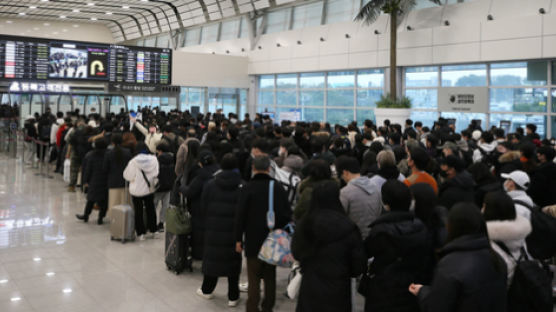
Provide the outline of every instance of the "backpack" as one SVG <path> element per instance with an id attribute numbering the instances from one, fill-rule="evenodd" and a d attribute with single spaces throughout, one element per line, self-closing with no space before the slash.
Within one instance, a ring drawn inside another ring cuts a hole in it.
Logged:
<path id="1" fill-rule="evenodd" d="M 174 140 L 172 140 L 168 137 L 167 136 L 163 136 L 163 139 L 168 142 L 169 146 L 169 152 L 175 155 L 176 155 L 179 148 L 178 134 L 177 136 L 176 134 Z"/>
<path id="2" fill-rule="evenodd" d="M 489 168 L 495 165 L 497 161 L 498 155 L 496 155 L 495 151 L 493 151 L 489 153 L 484 150 L 480 147 L 478 147 L 478 149 L 482 155 L 481 162 L 485 163 Z"/>
<path id="3" fill-rule="evenodd" d="M 514 204 L 521 205 L 528 208 L 531 212 L 531 217 L 532 233 L 526 238 L 527 248 L 529 252 L 535 259 L 544 260 L 550 258 L 556 254 L 556 218 L 544 213 L 536 206 L 531 207 L 529 204 L 519 200 L 514 200 Z"/>
<path id="4" fill-rule="evenodd" d="M 287 194 L 288 202 L 292 208 L 295 207 L 295 203 L 297 198 L 297 188 L 301 180 L 301 179 L 297 174 L 293 172 L 289 172 L 280 168 L 276 165 L 274 179 L 283 187 Z"/>
<path id="5" fill-rule="evenodd" d="M 40 130 L 39 135 L 40 133 L 40 139 L 44 141 L 49 141 L 50 139 L 51 127 L 52 126 L 48 124 L 44 124 L 40 126 Z"/>
<path id="6" fill-rule="evenodd" d="M 542 268 L 538 262 L 528 259 L 525 249 L 522 246 L 519 259 L 515 259 L 505 244 L 499 242 L 495 242 L 505 253 L 515 260 L 516 265 L 512 281 L 508 281 L 510 284 L 507 295 L 508 304 L 507 305 L 508 312 L 520 312 L 524 311 L 533 312 L 551 312 L 553 308 L 552 299 L 552 283 L 550 274 Z"/>
<path id="7" fill-rule="evenodd" d="M 176 175 L 174 169 L 174 165 L 172 164 L 166 164 L 159 161 L 159 176 L 158 174 L 159 186 L 156 192 L 166 192 L 172 190 L 176 179 Z"/>

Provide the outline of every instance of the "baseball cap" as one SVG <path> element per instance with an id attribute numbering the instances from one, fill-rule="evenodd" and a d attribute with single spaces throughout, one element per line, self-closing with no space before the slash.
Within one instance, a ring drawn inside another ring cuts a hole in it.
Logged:
<path id="1" fill-rule="evenodd" d="M 529 176 L 524 171 L 518 170 L 516 170 L 508 174 L 506 173 L 501 174 L 501 177 L 505 179 L 509 179 L 511 180 L 524 190 L 527 190 L 529 186 L 530 182 Z"/>
<path id="2" fill-rule="evenodd" d="M 443 149 L 447 148 L 456 151 L 458 150 L 458 148 L 457 144 L 451 141 L 446 141 L 444 144 L 444 145 L 439 146 L 438 149 Z"/>

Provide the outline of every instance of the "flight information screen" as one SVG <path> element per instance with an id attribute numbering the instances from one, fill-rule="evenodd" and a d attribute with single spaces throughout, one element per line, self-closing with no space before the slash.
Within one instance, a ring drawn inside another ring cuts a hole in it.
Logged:
<path id="1" fill-rule="evenodd" d="M 70 80 L 85 80 L 134 84 L 142 84 L 167 85 L 171 84 L 171 63 L 172 51 L 168 49 L 163 49 L 143 47 L 136 47 L 84 42 L 56 41 L 41 39 L 6 36 L 0 36 L 0 79 L 43 80 L 53 79 Z"/>

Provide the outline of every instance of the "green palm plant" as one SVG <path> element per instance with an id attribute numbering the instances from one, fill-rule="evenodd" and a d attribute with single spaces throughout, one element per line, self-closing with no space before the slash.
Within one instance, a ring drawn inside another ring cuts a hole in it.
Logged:
<path id="1" fill-rule="evenodd" d="M 396 77 L 397 59 L 397 28 L 399 24 L 403 19 L 404 15 L 416 6 L 416 0 L 371 0 L 361 8 L 355 19 L 357 21 L 361 21 L 369 25 L 375 22 L 379 15 L 383 13 L 390 15 L 390 90 L 389 95 L 394 103 L 397 99 L 397 81 Z M 438 5 L 442 5 L 441 0 L 428 0 Z"/>

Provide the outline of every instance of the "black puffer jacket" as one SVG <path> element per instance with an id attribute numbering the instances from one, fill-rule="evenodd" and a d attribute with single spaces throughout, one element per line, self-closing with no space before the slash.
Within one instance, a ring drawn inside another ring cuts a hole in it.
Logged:
<path id="1" fill-rule="evenodd" d="M 128 148 L 120 147 L 115 147 L 115 148 L 106 152 L 104 160 L 104 169 L 107 174 L 108 182 L 108 188 L 125 188 L 125 181 L 123 177 L 123 172 L 129 162 L 132 158 L 132 155 Z"/>
<path id="2" fill-rule="evenodd" d="M 536 205 L 543 207 L 556 204 L 556 165 L 550 159 L 549 161 L 540 165 L 533 173 L 531 177 L 531 181 L 529 189 L 526 191 Z"/>
<path id="3" fill-rule="evenodd" d="M 443 256 L 438 265 L 431 286 L 423 286 L 418 295 L 422 312 L 444 312 L 448 311 L 461 312 L 467 311 L 482 312 L 506 312 L 506 270 L 504 262 L 491 250 L 489 242 L 485 236 L 477 235 L 467 235 L 456 239 L 446 245 L 442 251 Z"/>
<path id="4" fill-rule="evenodd" d="M 439 205 L 446 207 L 449 211 L 456 203 L 463 202 L 475 202 L 475 195 L 474 191 L 475 185 L 473 178 L 469 172 L 464 170 L 460 172 L 453 178 L 448 180 L 439 186 Z"/>
<path id="5" fill-rule="evenodd" d="M 312 248 L 307 248 L 307 240 L 303 235 L 305 229 L 303 220 L 297 229 L 292 242 L 292 251 L 295 259 L 300 261 L 303 275 L 300 290 L 298 303 L 296 311 L 301 312 L 307 311 L 334 312 L 351 311 L 351 293 L 350 278 L 358 276 L 364 272 L 366 261 L 360 232 L 358 228 L 345 214 L 329 209 L 323 209 L 308 217 L 314 218 L 312 225 L 315 235 Z"/>
<path id="6" fill-rule="evenodd" d="M 205 237 L 202 271 L 204 275 L 217 277 L 230 276 L 240 276 L 242 259 L 241 254 L 235 251 L 235 246 L 234 227 L 236 210 L 241 184 L 241 178 L 240 173 L 232 170 L 226 170 L 216 174 L 214 179 L 207 183 L 203 192 L 202 201 L 202 209 L 206 218 L 205 227 Z"/>
<path id="7" fill-rule="evenodd" d="M 170 153 L 162 153 L 161 155 L 157 156 L 157 158 L 159 165 L 159 173 L 158 177 L 159 181 L 159 187 L 156 192 L 167 192 L 171 190 L 176 179 L 176 175 L 174 170 L 175 164 L 174 158 L 174 154 Z"/>
<path id="8" fill-rule="evenodd" d="M 88 184 L 87 200 L 96 202 L 107 201 L 108 197 L 108 192 L 107 175 L 103 168 L 106 149 L 99 150 L 95 149 L 87 153 L 83 162 L 83 174 L 82 181 L 83 185 Z"/>
<path id="9" fill-rule="evenodd" d="M 209 180 L 213 178 L 213 174 L 218 170 L 218 165 L 214 164 L 199 169 L 196 175 L 188 186 L 185 194 L 187 198 L 188 207 L 192 217 L 192 226 L 193 230 L 192 235 L 192 257 L 197 260 L 201 260 L 203 255 L 205 223 L 205 216 L 204 212 L 201 208 L 201 198 L 204 187 Z"/>
<path id="10" fill-rule="evenodd" d="M 365 311 L 370 312 L 393 311 L 418 311 L 418 301 L 407 289 L 411 283 L 418 283 L 427 279 L 423 272 L 431 272 L 427 267 L 431 262 L 427 260 L 431 253 L 431 248 L 425 225 L 410 212 L 389 212 L 377 219 L 371 226 L 372 230 L 365 242 L 365 247 L 368 259 L 374 257 L 374 261 L 369 268 L 371 278 L 368 290 L 366 294 Z"/>

